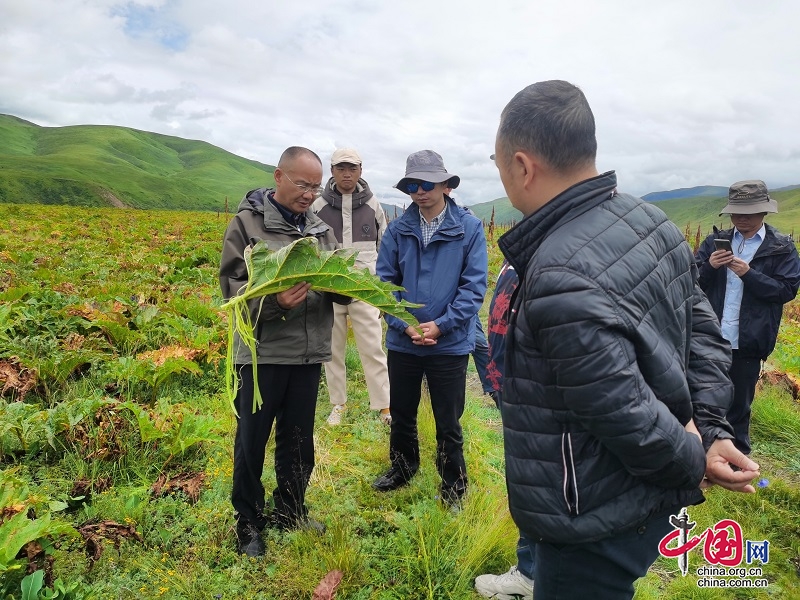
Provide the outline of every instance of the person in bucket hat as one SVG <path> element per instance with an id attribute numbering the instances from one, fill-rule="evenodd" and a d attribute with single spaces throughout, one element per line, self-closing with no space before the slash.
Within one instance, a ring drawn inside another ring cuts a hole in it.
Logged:
<path id="1" fill-rule="evenodd" d="M 412 194 L 405 187 L 409 181 L 422 179 L 429 182 L 438 183 L 448 182 L 450 185 L 444 186 L 452 190 L 457 188 L 460 183 L 460 177 L 451 174 L 446 171 L 442 157 L 437 153 L 431 150 L 423 150 L 409 155 L 406 164 L 406 174 L 394 187 L 410 195 Z"/>
<path id="2" fill-rule="evenodd" d="M 417 433 L 417 413 L 421 397 L 422 379 L 426 379 L 436 426 L 436 464 L 441 480 L 440 499 L 450 507 L 457 510 L 468 485 L 460 420 L 464 410 L 467 362 L 475 344 L 475 319 L 487 289 L 488 255 L 482 222 L 465 208 L 458 206 L 446 193 L 447 188 L 457 188 L 461 179 L 446 170 L 441 156 L 432 150 L 422 150 L 408 156 L 404 177 L 394 186 L 410 196 L 413 203 L 401 217 L 390 222 L 381 242 L 376 269 L 380 279 L 404 287 L 397 297 L 423 306 L 410 310 L 420 324 L 416 329 L 397 317 L 385 315 L 387 326 L 386 342 L 390 385 L 390 408 L 392 416 L 390 439 L 391 468 L 372 484 L 376 490 L 386 492 L 407 484 L 419 468 L 419 445 Z"/>
<path id="3" fill-rule="evenodd" d="M 730 342 L 732 350 L 731 378 L 734 384 L 734 399 L 726 418 L 734 429 L 736 447 L 747 455 L 751 450 L 749 427 L 751 407 L 762 365 L 775 346 L 783 305 L 795 298 L 800 284 L 800 261 L 797 250 L 792 240 L 764 222 L 766 214 L 778 212 L 777 202 L 769 196 L 766 184 L 760 180 L 738 181 L 730 186 L 727 204 L 719 214 L 729 214 L 733 227 L 727 230 L 714 230 L 696 252 L 700 285 L 707 295 L 720 322 L 723 336 Z"/>

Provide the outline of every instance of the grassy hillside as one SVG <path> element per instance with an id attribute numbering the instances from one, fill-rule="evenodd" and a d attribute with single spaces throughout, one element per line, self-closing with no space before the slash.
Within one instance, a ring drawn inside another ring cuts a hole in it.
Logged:
<path id="1" fill-rule="evenodd" d="M 726 194 L 712 196 L 702 195 L 659 200 L 656 205 L 683 231 L 688 227 L 693 235 L 699 226 L 703 235 L 711 232 L 713 224 L 721 228 L 730 228 L 730 219 L 726 216 L 719 217 L 719 212 L 726 204 Z M 782 191 L 769 192 L 778 203 L 780 213 L 767 216 L 766 221 L 788 235 L 795 231 L 795 237 L 800 234 L 800 186 L 790 186 Z M 508 224 L 519 221 L 522 217 L 521 213 L 512 207 L 508 198 L 500 198 L 495 200 L 470 206 L 477 216 L 488 223 L 494 207 L 496 224 Z M 645 198 L 654 196 L 661 193 L 648 194 Z"/>
<path id="2" fill-rule="evenodd" d="M 492 201 L 473 205 L 469 207 L 476 215 L 486 223 L 490 221 L 493 208 L 495 213 L 494 220 L 496 224 L 510 224 L 518 222 L 522 218 L 522 214 L 512 206 L 510 201 L 506 196 Z"/>
<path id="3" fill-rule="evenodd" d="M 91 125 L 51 128 L 41 127 L 12 116 L 0 115 L 0 203 L 32 203 L 179 209 L 222 210 L 226 196 L 232 209 L 247 190 L 273 183 L 274 167 L 240 157 L 207 143 L 120 127 Z"/>
<path id="4" fill-rule="evenodd" d="M 711 232 L 713 224 L 721 228 L 731 228 L 730 218 L 726 216 L 719 217 L 719 211 L 727 204 L 726 197 L 708 197 L 702 196 L 660 201 L 657 205 L 682 230 L 689 229 L 693 234 L 699 226 L 703 235 Z M 800 188 L 786 191 L 770 192 L 770 196 L 777 201 L 780 213 L 768 215 L 765 221 L 776 227 L 782 232 L 788 234 L 794 232 L 796 238 L 800 231 Z"/>
<path id="5" fill-rule="evenodd" d="M 244 193 L 256 187 L 273 184 L 274 167 L 240 157 L 208 143 L 121 127 L 88 125 L 52 128 L 39 126 L 13 116 L 0 114 L 0 203 L 21 203 L 62 204 L 82 206 L 110 206 L 155 209 L 224 210 L 226 196 L 233 211 Z M 658 206 L 683 230 L 709 232 L 713 224 L 729 227 L 729 219 L 717 215 L 724 203 L 725 188 L 703 186 L 694 188 L 647 194 L 644 199 L 658 199 Z M 768 221 L 786 233 L 791 233 L 800 220 L 800 186 L 789 186 L 772 194 L 778 201 L 781 213 L 768 217 Z M 522 216 L 506 197 L 470 206 L 477 216 L 488 223 L 494 210 L 494 222 L 500 226 L 518 222 Z M 389 220 L 402 214 L 402 207 L 383 205 Z"/>

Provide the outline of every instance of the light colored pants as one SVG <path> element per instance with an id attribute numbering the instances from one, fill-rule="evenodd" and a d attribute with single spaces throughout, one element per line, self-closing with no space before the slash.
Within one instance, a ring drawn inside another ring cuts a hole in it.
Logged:
<path id="1" fill-rule="evenodd" d="M 383 333 L 380 312 L 377 308 L 356 299 L 350 305 L 334 304 L 334 322 L 332 334 L 332 361 L 324 364 L 331 404 L 342 405 L 347 401 L 345 356 L 347 335 L 347 315 L 349 314 L 354 336 L 361 360 L 370 400 L 370 408 L 374 410 L 389 408 L 390 403 L 389 392 L 389 382 L 386 357 L 382 345 Z"/>

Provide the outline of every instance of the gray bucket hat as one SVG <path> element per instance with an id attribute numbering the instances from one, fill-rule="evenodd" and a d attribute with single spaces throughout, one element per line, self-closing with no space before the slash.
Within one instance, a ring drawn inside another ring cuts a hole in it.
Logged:
<path id="1" fill-rule="evenodd" d="M 777 202 L 768 195 L 768 190 L 766 184 L 760 180 L 746 180 L 732 184 L 729 189 L 728 200 L 728 204 L 721 210 L 720 215 L 727 214 L 747 214 L 770 213 L 777 213 L 778 209 Z"/>
<path id="2" fill-rule="evenodd" d="M 431 150 L 423 150 L 409 155 L 407 159 L 405 175 L 394 187 L 405 193 L 405 182 L 408 180 L 415 180 L 426 181 L 436 183 L 448 182 L 448 187 L 455 189 L 460 183 L 460 177 L 449 173 L 445 169 L 442 157 L 437 153 Z"/>

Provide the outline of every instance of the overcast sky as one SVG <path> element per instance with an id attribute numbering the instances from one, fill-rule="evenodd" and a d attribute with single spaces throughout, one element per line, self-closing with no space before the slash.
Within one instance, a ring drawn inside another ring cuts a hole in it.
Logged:
<path id="1" fill-rule="evenodd" d="M 763 178 L 771 188 L 800 183 L 800 1 L 693 0 L 689 1 L 591 0 L 408 0 L 393 2 L 374 0 L 138 0 L 0 0 L 0 110 L 44 126 L 110 124 L 203 140 L 240 155 L 274 165 L 285 146 L 302 145 L 317 151 L 326 166 L 335 147 L 356 146 L 365 162 L 364 176 L 382 201 L 404 201 L 407 197 L 390 187 L 403 176 L 407 154 L 428 147 L 443 155 L 447 170 L 462 177 L 456 196 L 465 203 L 485 202 L 505 195 L 490 158 L 500 111 L 517 91 L 538 80 L 567 79 L 584 89 L 598 125 L 598 169 L 617 171 L 620 190 L 637 194 L 706 184 L 727 186 L 740 179 Z"/>

